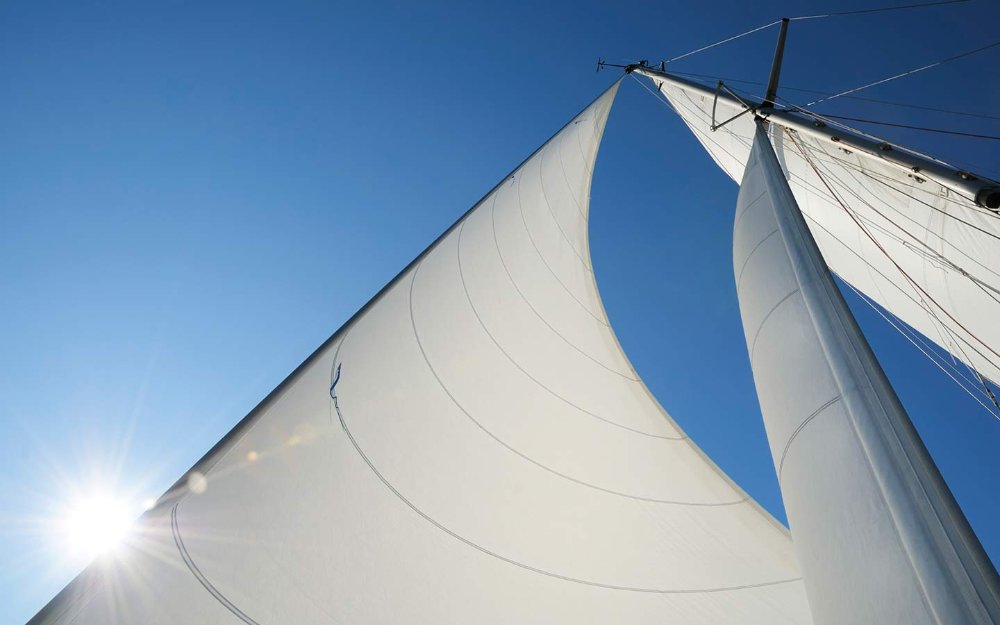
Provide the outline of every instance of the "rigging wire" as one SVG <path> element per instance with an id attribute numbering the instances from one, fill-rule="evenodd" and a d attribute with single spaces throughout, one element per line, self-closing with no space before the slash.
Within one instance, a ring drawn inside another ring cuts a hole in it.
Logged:
<path id="1" fill-rule="evenodd" d="M 1000 354 L 990 345 L 971 331 L 938 302 L 891 256 L 885 248 L 869 230 L 860 222 L 858 218 L 835 192 L 795 138 L 789 133 L 788 135 L 804 158 L 808 162 L 831 195 L 844 210 L 856 225 L 921 296 L 921 298 L 931 302 L 942 312 L 958 327 L 984 347 L 995 356 L 1000 358 Z M 928 312 L 936 317 L 936 315 L 928 305 Z M 968 356 L 963 359 L 968 363 Z"/>
<path id="2" fill-rule="evenodd" d="M 781 20 L 777 20 L 772 22 L 722 40 L 674 57 L 662 61 L 663 64 L 670 63 L 695 54 L 715 47 L 735 40 L 768 28 L 775 25 L 779 24 Z"/>
<path id="3" fill-rule="evenodd" d="M 799 105 L 781 96 L 775 98 L 792 110 L 824 122 L 831 126 L 840 128 L 862 136 L 880 143 L 887 143 L 896 148 L 952 168 L 957 164 L 962 165 L 961 163 L 950 163 L 933 156 L 905 146 L 895 141 L 891 141 L 882 136 L 849 125 L 837 120 L 832 116 L 825 115 Z M 988 170 L 978 165 L 963 165 L 966 169 L 980 173 Z M 994 171 L 989 173 L 997 175 Z"/>
<path id="4" fill-rule="evenodd" d="M 972 333 L 911 278 L 891 256 L 883 246 L 876 240 L 867 227 L 859 222 L 862 218 L 847 208 L 842 199 L 835 193 L 816 166 L 805 152 L 803 147 L 786 128 L 786 132 L 798 149 L 802 158 L 809 164 L 834 200 L 844 209 L 863 233 L 870 239 L 889 261 L 907 280 L 914 289 L 921 306 L 933 321 L 946 336 L 943 337 L 961 353 L 965 366 L 978 381 L 982 388 L 983 395 L 992 402 L 997 409 L 996 415 L 980 401 L 992 416 L 1000 420 L 1000 403 L 982 373 L 973 365 L 961 343 L 964 343 L 987 362 L 992 362 L 989 357 L 945 324 L 928 302 L 928 300 L 935 305 L 959 327 L 988 350 L 996 354 L 982 339 Z M 942 255 L 936 253 L 929 247 L 927 248 L 948 266 L 958 270 L 962 275 L 968 278 L 994 301 L 998 301 L 980 281 Z M 915 237 L 868 202 L 837 178 L 833 177 L 859 200 L 890 223 L 919 242 Z M 876 228 L 884 234 L 903 242 L 885 230 L 864 219 L 869 227 Z M 952 367 L 963 379 L 972 384 L 976 384 L 958 371 L 954 356 L 952 355 Z M 842 160 L 834 158 L 838 163 Z M 868 174 L 862 170 L 861 173 Z"/>
<path id="5" fill-rule="evenodd" d="M 858 173 L 888 189 L 906 197 L 936 212 L 986 236 L 1000 241 L 1000 236 L 965 219 L 949 211 L 924 200 L 911 193 L 890 184 L 887 180 L 897 181 L 888 176 L 876 175 L 857 165 L 845 160 L 829 155 L 836 164 L 850 171 Z M 996 219 L 996 214 L 988 210 L 953 202 L 959 208 L 971 210 L 986 216 Z M 931 194 L 930 191 L 916 189 L 924 193 Z M 917 189 L 912 186 L 908 188 Z"/>
<path id="6" fill-rule="evenodd" d="M 843 283 L 884 320 L 917 349 L 975 401 L 983 407 L 993 418 L 1000 420 L 1000 408 L 993 393 L 987 388 L 988 397 L 997 405 L 998 413 L 994 411 L 960 380 L 934 357 L 934 352 L 927 349 L 918 342 L 869 298 L 858 289 L 845 280 L 841 279 Z M 939 358 L 940 354 L 935 354 Z"/>
<path id="7" fill-rule="evenodd" d="M 822 114 L 797 104 L 782 96 L 776 94 L 775 99 L 779 101 L 789 109 L 825 122 L 831 126 L 840 128 L 860 135 L 880 143 L 888 143 L 902 150 L 952 168 L 957 164 L 970 171 L 975 171 L 979 173 L 989 173 L 1000 178 L 1000 173 L 991 171 L 979 165 L 973 165 L 960 163 L 949 163 L 930 155 L 902 145 L 898 142 L 889 140 L 880 135 L 874 134 L 836 120 L 839 119 L 878 122 L 871 120 Z M 762 99 L 759 94 L 751 93 L 738 89 L 734 89 L 734 94 Z M 734 81 L 755 84 L 764 84 L 751 81 Z M 991 216 L 996 217 L 995 213 L 987 211 Z M 994 138 L 984 134 L 982 138 Z M 891 126 L 895 124 L 887 123 L 885 125 Z M 955 134 L 963 134 L 956 130 Z M 908 127 L 910 126 L 897 125 L 901 127 Z M 939 133 L 945 131 L 938 129 Z M 916 127 L 909 128 L 921 129 Z M 682 72 L 673 72 L 678 74 Z"/>
<path id="8" fill-rule="evenodd" d="M 788 18 L 792 21 L 806 20 L 815 19 L 856 15 L 919 8 L 931 7 L 935 6 L 955 4 L 967 2 L 971 0 L 940 0 L 932 2 L 903 5 L 899 5 L 883 7 L 821 14 L 794 17 Z"/>
<path id="9" fill-rule="evenodd" d="M 927 106 L 859 96 L 846 95 L 842 98 L 899 107 L 916 109 L 961 116 L 991 120 L 1000 121 L 1000 116 L 966 112 Z M 705 74 L 671 70 L 672 74 L 696 78 L 709 79 L 716 81 L 720 80 L 729 83 L 740 83 L 761 86 L 766 86 L 766 82 L 731 78 Z M 822 95 L 834 95 L 834 92 L 792 87 L 781 85 L 780 90 L 785 91 L 792 91 Z"/>
<path id="10" fill-rule="evenodd" d="M 823 116 L 828 118 L 859 122 L 913 130 L 974 138 L 993 140 L 1000 140 L 1000 135 L 991 135 L 938 128 L 927 127 L 904 124 L 861 118 L 829 114 L 828 113 Z"/>
<path id="11" fill-rule="evenodd" d="M 953 355 L 951 367 L 954 371 L 954 373 L 947 370 L 938 359 L 940 359 L 946 364 L 948 364 L 946 360 L 929 346 L 917 335 L 916 340 L 903 331 L 879 310 L 849 283 L 845 282 L 851 289 L 858 293 L 867 304 L 871 306 L 903 335 L 907 340 L 913 344 L 932 362 L 978 403 L 993 417 L 1000 420 L 1000 404 L 985 379 L 979 371 L 965 362 L 966 366 L 983 387 L 983 395 L 991 401 L 999 412 L 995 413 L 977 396 L 975 392 L 958 379 L 959 377 L 968 384 L 975 386 L 975 382 L 961 373 L 954 361 Z M 640 83 L 654 98 L 672 110 L 676 113 L 676 109 L 670 101 L 664 97 L 662 91 L 654 91 L 643 81 L 633 75 L 633 79 Z M 946 331 L 946 333 L 951 334 L 946 325 L 942 323 L 932 308 L 924 301 L 922 307 L 932 319 L 936 320 L 938 325 Z M 968 355 L 964 351 L 959 343 L 955 341 L 955 347 L 962 352 L 965 361 L 969 361 Z M 866 233 L 881 249 L 877 241 L 873 239 L 871 234 L 862 226 L 858 224 L 862 231 Z M 921 300 L 920 293 L 922 289 L 911 281 L 911 286 L 916 287 L 917 293 Z M 985 355 L 973 346 L 969 345 L 971 348 L 988 361 Z M 890 256 L 886 255 L 892 264 L 902 271 L 900 268 Z M 742 142 L 742 138 L 728 130 L 726 131 Z M 834 198 L 846 209 L 835 193 Z M 977 339 L 982 343 L 976 336 L 969 332 L 970 337 Z M 696 129 L 688 124 L 686 124 L 694 131 L 698 134 Z M 809 159 L 803 153 L 803 157 L 808 163 Z M 924 344 L 925 347 L 921 347 L 917 340 Z M 848 215 L 854 217 L 852 213 L 848 210 Z M 950 317 L 947 311 L 942 309 L 943 312 Z M 966 328 L 956 321 L 959 327 Z M 934 358 L 931 354 L 936 354 L 938 358 Z M 908 278 L 910 277 L 904 272 L 904 276 Z M 992 351 L 984 342 L 984 346 Z M 821 181 L 826 181 L 820 176 Z M 964 343 L 964 338 L 959 340 Z M 951 337 L 953 339 L 960 337 Z M 932 300 L 936 305 L 937 302 Z"/>
<path id="12" fill-rule="evenodd" d="M 844 160 L 834 158 L 838 163 L 849 169 L 855 170 L 872 180 L 958 222 L 993 238 L 1000 238 L 996 234 L 968 221 L 953 213 L 943 209 L 919 198 L 882 180 L 871 173 Z M 871 134 L 830 119 L 830 125 L 837 126 L 860 134 L 874 140 L 881 142 L 889 142 L 882 137 Z M 827 117 L 814 111 L 803 109 L 799 106 L 779 96 L 778 99 L 791 108 L 805 114 L 821 120 L 827 120 Z M 658 100 L 677 112 L 667 98 L 659 91 L 654 92 L 645 82 L 640 80 L 633 75 L 634 79 L 638 82 Z M 992 219 L 999 218 L 994 212 L 976 207 L 956 203 L 952 200 L 946 198 L 945 200 L 967 210 L 971 209 Z M 982 171 L 982 167 L 975 166 L 967 169 Z M 921 155 L 934 160 L 939 160 L 926 155 Z M 907 150 L 916 153 L 921 154 L 913 150 Z"/>
<path id="13" fill-rule="evenodd" d="M 964 52 L 929 64 L 899 73 L 889 77 L 822 98 L 809 102 L 805 106 L 812 106 L 818 103 L 837 98 L 904 77 L 954 61 L 995 47 L 1000 46 L 1000 41 L 996 41 L 970 51 Z"/>
<path id="14" fill-rule="evenodd" d="M 979 279 L 921 238 L 915 235 L 892 218 L 881 211 L 841 179 L 827 170 L 826 175 L 857 200 L 909 238 L 917 245 L 913 253 L 919 253 L 933 259 L 942 266 L 957 272 L 969 280 L 987 296 L 1000 306 L 1000 300 L 997 296 L 995 288 Z M 871 227 L 877 229 L 886 236 L 896 240 L 905 246 L 912 247 L 914 244 L 907 243 L 905 239 L 877 224 L 870 219 L 857 216 Z M 912 222 L 914 221 L 897 210 L 893 209 L 890 204 L 882 200 L 882 203 L 902 217 Z M 985 270 L 990 270 L 967 255 L 965 256 Z M 953 245 L 957 252 L 964 254 L 962 250 Z M 819 175 L 818 167 L 813 166 L 814 171 Z M 834 158 L 834 162 L 843 162 L 839 159 Z M 921 253 L 916 251 L 922 249 Z"/>

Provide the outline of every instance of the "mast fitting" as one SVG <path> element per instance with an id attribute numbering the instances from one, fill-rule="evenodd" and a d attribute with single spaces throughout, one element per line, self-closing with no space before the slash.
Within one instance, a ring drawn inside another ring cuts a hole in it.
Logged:
<path id="1" fill-rule="evenodd" d="M 993 211 L 1000 213 L 1000 188 L 996 187 L 987 187 L 980 190 L 976 196 L 975 200 L 976 204 Z"/>

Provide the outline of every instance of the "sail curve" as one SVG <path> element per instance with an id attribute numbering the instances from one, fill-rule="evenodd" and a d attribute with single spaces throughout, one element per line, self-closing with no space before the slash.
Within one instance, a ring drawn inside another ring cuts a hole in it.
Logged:
<path id="1" fill-rule="evenodd" d="M 926 354 L 944 352 L 932 358 L 976 395 L 985 385 L 980 376 L 1000 384 L 1000 325 L 994 323 L 1000 311 L 1000 214 L 976 204 L 977 193 L 962 190 L 977 176 L 961 171 L 951 181 L 934 173 L 940 162 L 922 156 L 927 168 L 902 166 L 890 156 L 901 149 L 885 143 L 872 144 L 873 153 L 845 145 L 844 132 L 819 120 L 803 123 L 815 132 L 804 132 L 785 123 L 788 116 L 773 115 L 769 135 L 786 178 L 830 269 L 864 297 L 909 325 L 899 329 Z M 738 184 L 742 180 L 754 137 L 753 116 L 746 114 L 713 131 L 713 123 L 738 115 L 746 108 L 724 93 L 716 98 L 710 88 L 682 79 L 641 68 L 721 169 Z M 952 357 L 965 365 L 952 368 Z"/>
<path id="2" fill-rule="evenodd" d="M 590 260 L 587 222 L 592 171 L 616 88 L 615 83 L 480 201 L 332 337 L 144 517 L 123 553 L 94 563 L 32 621 L 37 623 L 176 622 L 310 623 L 463 622 L 810 623 L 810 617 L 788 533 L 705 457 L 653 398 L 618 344 L 600 299 Z"/>

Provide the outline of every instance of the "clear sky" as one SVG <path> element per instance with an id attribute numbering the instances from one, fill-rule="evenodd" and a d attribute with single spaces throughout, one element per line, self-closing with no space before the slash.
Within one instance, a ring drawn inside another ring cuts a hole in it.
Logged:
<path id="1" fill-rule="evenodd" d="M 99 483 L 138 506 L 165 489 L 422 248 L 618 75 L 593 69 L 599 55 L 613 62 L 668 58 L 781 17 L 880 6 L 875 0 L 809 1 L 435 3 L 7 1 L 0 6 L 0 457 L 0 623 L 23 623 L 84 566 L 82 557 L 67 557 L 58 522 L 75 495 Z M 668 411 L 720 465 L 779 518 L 784 518 L 749 369 L 731 272 L 731 230 L 737 186 L 720 172 L 678 120 L 632 80 L 625 81 L 612 114 L 598 161 L 592 196 L 592 257 L 610 318 L 636 367 Z M 792 23 L 782 84 L 837 92 L 995 41 L 1000 4 L 978 0 L 961 5 Z M 1000 423 L 965 395 L 873 313 L 849 298 L 897 390 L 991 557 L 1000 561 Z M 868 96 L 988 115 L 1000 111 L 1000 48 L 870 90 Z M 776 33 L 773 29 L 677 62 L 674 70 L 766 81 Z M 883 129 L 885 136 L 998 178 L 1000 142 Z M 823 111 L 1000 135 L 1000 121 L 841 99 Z M 808 94 L 784 91 L 794 101 Z"/>

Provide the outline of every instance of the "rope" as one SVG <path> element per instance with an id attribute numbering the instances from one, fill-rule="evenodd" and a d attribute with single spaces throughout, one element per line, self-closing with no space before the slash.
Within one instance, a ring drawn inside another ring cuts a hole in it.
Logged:
<path id="1" fill-rule="evenodd" d="M 868 88 L 882 84 L 951 62 L 995 47 L 1000 46 L 1000 40 L 973 50 L 962 53 L 916 68 L 870 83 L 813 101 L 806 104 L 805 106 L 812 106 L 818 103 L 826 101 L 863 90 Z"/>
<path id="2" fill-rule="evenodd" d="M 692 55 L 732 41 L 757 32 L 765 29 L 780 23 L 780 19 L 750 30 L 702 47 L 683 54 L 663 61 L 664 64 L 673 62 Z"/>
<path id="3" fill-rule="evenodd" d="M 971 0 L 942 0 L 933 2 L 903 5 L 839 12 L 795 17 L 789 18 L 792 21 L 816 19 L 822 18 L 846 16 L 900 10 L 963 3 Z"/>
<path id="4" fill-rule="evenodd" d="M 842 96 L 848 99 L 899 107 L 908 108 L 982 119 L 1000 121 L 1000 116 L 996 116 L 977 113 L 972 113 L 941 108 L 892 101 L 858 96 Z M 713 82 L 719 80 L 729 83 L 740 83 L 761 86 L 766 86 L 766 82 L 731 78 L 699 73 L 683 72 L 672 70 L 672 74 L 704 79 L 709 79 Z M 811 89 L 790 87 L 782 85 L 780 90 L 816 94 L 825 96 L 834 95 L 834 92 Z"/>
<path id="5" fill-rule="evenodd" d="M 931 155 L 903 145 L 899 142 L 888 139 L 883 136 L 852 126 L 825 115 L 799 105 L 779 95 L 775 98 L 791 110 L 827 123 L 829 126 L 842 129 L 867 138 L 877 142 L 890 144 L 895 148 L 940 164 L 950 168 L 960 168 L 980 174 L 987 173 L 994 177 L 994 181 L 1000 178 L 1000 172 L 988 169 L 980 164 L 976 164 L 957 161 L 953 158 L 948 162 Z M 990 179 L 989 175 L 980 177 Z M 988 212 L 987 208 L 982 210 Z"/>
<path id="6" fill-rule="evenodd" d="M 1000 414 L 995 413 L 971 390 L 934 357 L 931 353 L 918 343 L 872 301 L 859 290 L 847 281 L 841 281 L 884 320 L 917 349 L 975 401 L 980 404 L 994 419 L 1000 420 Z M 991 391 L 988 396 L 992 396 Z"/>
<path id="7" fill-rule="evenodd" d="M 936 305 L 972 338 L 976 340 L 990 351 L 996 354 L 990 347 L 956 320 L 945 310 L 918 285 L 912 279 L 891 257 L 873 236 L 866 227 L 859 223 L 857 217 L 846 207 L 841 199 L 831 188 L 823 176 L 817 169 L 808 156 L 803 152 L 803 148 L 792 138 L 803 159 L 809 164 L 820 179 L 827 188 L 827 190 L 836 202 L 845 210 L 855 223 L 875 244 L 902 275 L 906 278 L 917 293 L 921 301 L 919 303 L 946 333 L 951 335 L 950 329 L 942 322 L 923 298 L 925 296 Z M 939 361 L 928 354 L 929 348 L 922 347 L 898 327 L 862 295 L 862 300 L 869 304 L 906 338 L 957 384 L 988 412 L 995 418 L 1000 420 L 1000 416 L 994 413 L 969 387 L 964 384 L 943 366 Z M 971 361 L 960 344 L 956 343 L 956 348 L 962 353 L 967 366 L 972 374 L 976 377 L 983 386 L 983 394 L 992 401 L 1000 413 L 1000 403 L 996 400 L 995 396 L 982 375 L 979 371 L 970 365 Z M 644 82 L 633 76 L 652 96 L 672 110 L 677 111 L 668 99 L 664 98 L 662 92 L 654 91 Z M 975 382 L 971 379 L 967 378 L 960 372 L 956 369 L 955 373 L 963 379 L 969 384 L 974 386 Z M 988 357 L 972 345 L 968 346 L 986 360 L 989 361 Z M 746 145 L 739 136 L 727 130 L 732 136 Z M 962 342 L 966 342 L 964 338 L 950 336 L 950 338 L 955 339 Z M 698 134 L 697 130 L 689 125 L 692 131 Z M 884 217 L 880 211 L 868 206 Z M 851 288 L 857 292 L 851 284 L 845 283 Z M 949 266 L 955 264 L 948 261 Z M 898 229 L 899 226 L 893 222 Z M 967 273 L 966 276 L 972 278 Z M 905 229 L 899 228 L 905 232 Z M 915 303 L 919 300 L 914 300 Z"/>
<path id="8" fill-rule="evenodd" d="M 1000 354 L 991 346 L 969 330 L 945 308 L 939 303 L 914 279 L 895 260 L 882 245 L 859 220 L 830 186 L 826 179 L 811 160 L 797 140 L 790 133 L 787 134 L 832 196 L 860 230 L 865 234 L 887 259 L 922 297 L 931 302 L 948 317 L 951 321 L 995 356 L 1000 358 Z"/>

